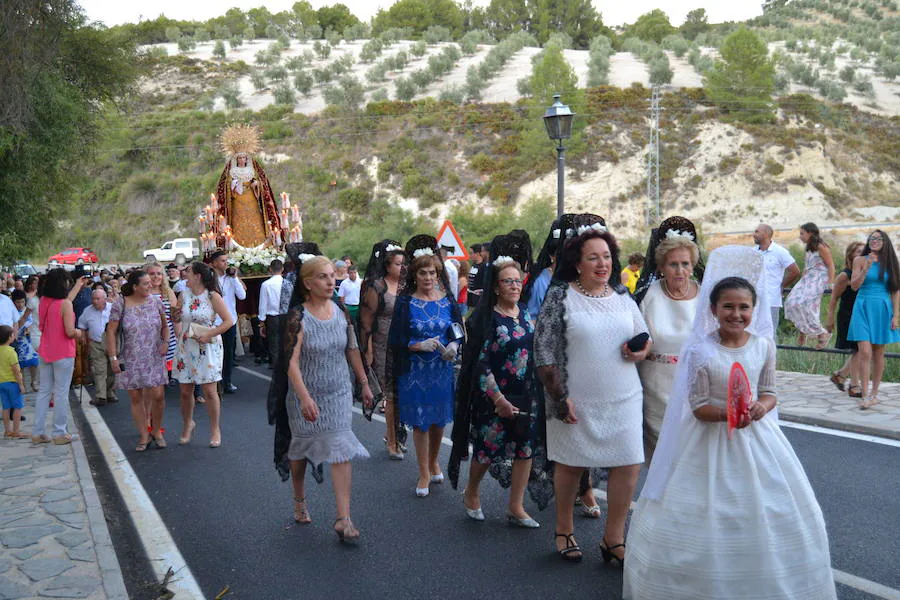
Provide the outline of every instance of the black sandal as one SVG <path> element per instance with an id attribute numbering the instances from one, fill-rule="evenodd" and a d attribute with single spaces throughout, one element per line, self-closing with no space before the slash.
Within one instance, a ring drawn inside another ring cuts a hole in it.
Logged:
<path id="1" fill-rule="evenodd" d="M 611 551 L 622 546 L 623 550 L 627 544 L 623 543 L 612 546 L 608 546 L 608 545 L 604 538 L 600 545 L 601 554 L 604 562 L 612 562 L 612 564 L 621 568 L 624 568 L 624 557 L 621 558 Z"/>
<path id="2" fill-rule="evenodd" d="M 558 555 L 563 559 L 570 562 L 581 562 L 583 558 L 583 552 L 579 545 L 575 541 L 573 533 L 565 534 L 556 533 L 555 537 L 564 537 L 566 541 L 566 547 L 557 551 Z M 578 553 L 577 556 L 572 553 Z"/>

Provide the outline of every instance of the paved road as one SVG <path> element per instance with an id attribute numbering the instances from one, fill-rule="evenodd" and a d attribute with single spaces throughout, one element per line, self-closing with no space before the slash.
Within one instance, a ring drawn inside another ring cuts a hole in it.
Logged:
<path id="1" fill-rule="evenodd" d="M 207 447 L 208 429 L 201 407 L 194 442 L 187 447 L 176 446 L 180 425 L 175 389 L 169 391 L 167 414 L 169 449 L 136 454 L 132 451 L 136 439 L 126 401 L 101 411 L 208 598 L 213 598 L 227 585 L 233 593 L 227 598 L 260 600 L 293 598 L 380 597 L 407 599 L 482 597 L 492 592 L 505 595 L 558 598 L 577 595 L 608 599 L 621 597 L 621 571 L 601 565 L 596 547 L 602 533 L 602 521 L 577 520 L 576 529 L 580 542 L 590 550 L 589 559 L 579 565 L 564 564 L 552 552 L 552 508 L 542 513 L 529 507 L 543 527 L 537 531 L 510 528 L 504 521 L 505 496 L 492 479 L 484 483 L 482 505 L 489 520 L 480 524 L 465 519 L 460 495 L 447 485 L 434 487 L 428 499 L 414 498 L 415 462 L 389 462 L 382 446 L 383 425 L 355 417 L 355 431 L 374 458 L 355 464 L 353 516 L 365 539 L 356 549 L 341 546 L 332 532 L 333 500 L 328 478 L 320 487 L 309 478 L 307 495 L 314 524 L 290 527 L 291 486 L 281 482 L 271 464 L 272 429 L 264 422 L 266 381 L 241 369 L 234 376 L 240 393 L 225 397 L 223 447 L 214 450 Z M 899 557 L 894 537 L 900 518 L 900 499 L 895 492 L 899 448 L 789 429 L 785 430 L 807 470 L 828 520 L 834 568 L 894 588 L 900 588 Z M 866 600 L 875 597 L 839 584 L 839 599 Z M 261 375 L 269 375 L 266 369 L 254 369 Z"/>

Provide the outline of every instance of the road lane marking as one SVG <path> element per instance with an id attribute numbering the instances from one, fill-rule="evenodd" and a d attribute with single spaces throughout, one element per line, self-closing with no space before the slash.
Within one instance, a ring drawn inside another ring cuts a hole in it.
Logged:
<path id="1" fill-rule="evenodd" d="M 885 600 L 900 600 L 900 591 L 866 579 L 833 568 L 834 580 L 839 583 Z M 896 441 L 846 432 L 792 423 L 781 422 L 779 425 L 800 429 L 866 441 L 894 446 L 900 446 L 900 442 Z M 239 366 L 236 369 L 264 380 L 271 381 L 271 377 L 245 367 Z M 594 495 L 600 501 L 607 501 L 607 494 L 603 489 L 594 488 Z M 386 424 L 385 418 L 379 414 L 373 414 L 373 419 Z M 441 443 L 446 446 L 452 447 L 452 441 L 444 436 Z M 362 414 L 361 408 L 354 405 L 352 410 L 358 414 Z M 631 509 L 636 508 L 636 503 L 632 502 Z"/>
<path id="2" fill-rule="evenodd" d="M 785 427 L 839 437 L 900 448 L 900 440 L 889 439 L 871 435 L 826 428 L 821 426 L 805 424 L 780 420 L 778 425 Z"/>
<path id="3" fill-rule="evenodd" d="M 196 600 L 205 600 L 205 596 L 159 514 L 129 462 L 104 420 L 96 410 L 85 410 L 84 414 L 92 430 L 106 462 L 122 496 L 158 582 L 162 582 L 170 566 L 176 575 L 167 583 L 167 588 L 175 593 L 175 597 Z"/>

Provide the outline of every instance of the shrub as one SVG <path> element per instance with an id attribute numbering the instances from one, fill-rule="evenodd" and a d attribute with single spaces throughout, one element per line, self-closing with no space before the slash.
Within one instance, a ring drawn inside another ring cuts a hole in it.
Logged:
<path id="1" fill-rule="evenodd" d="M 317 56 L 321 59 L 327 59 L 330 55 L 331 51 L 331 47 L 328 43 L 324 43 L 320 40 L 316 40 L 313 45 L 313 49 Z"/>
<path id="2" fill-rule="evenodd" d="M 259 71 L 255 71 L 251 73 L 250 78 L 251 83 L 256 91 L 260 91 L 266 88 L 267 82 L 265 75 Z"/>
<path id="3" fill-rule="evenodd" d="M 435 44 L 451 40 L 451 33 L 449 28 L 438 25 L 433 25 L 428 27 L 424 33 L 423 38 L 427 44 Z"/>
<path id="4" fill-rule="evenodd" d="M 239 35 L 234 35 L 229 40 L 229 44 L 232 50 L 239 47 L 243 44 L 243 38 Z"/>
<path id="5" fill-rule="evenodd" d="M 184 52 L 189 52 L 193 51 L 196 47 L 196 43 L 190 38 L 184 36 L 178 40 L 178 47 L 179 51 Z"/>
<path id="6" fill-rule="evenodd" d="M 296 101 L 296 95 L 292 87 L 286 83 L 282 83 L 275 87 L 273 91 L 273 95 L 276 104 L 283 105 L 293 105 Z"/>
<path id="7" fill-rule="evenodd" d="M 333 47 L 337 47 L 340 43 L 342 39 L 341 34 L 333 30 L 329 30 L 325 35 L 326 41 Z"/>
<path id="8" fill-rule="evenodd" d="M 313 75 L 316 82 L 321 84 L 325 84 L 330 82 L 334 78 L 330 66 L 326 66 L 319 68 L 313 69 Z"/>
<path id="9" fill-rule="evenodd" d="M 294 77 L 294 88 L 305 97 L 309 97 L 314 83 L 313 75 L 306 71 L 298 71 Z"/>
<path id="10" fill-rule="evenodd" d="M 840 79 L 846 83 L 851 84 L 853 83 L 855 77 L 856 71 L 853 67 L 848 65 L 841 69 L 839 75 Z"/>
<path id="11" fill-rule="evenodd" d="M 776 161 L 770 158 L 766 159 L 764 170 L 767 174 L 775 176 L 782 174 L 784 171 L 784 166 Z"/>
<path id="12" fill-rule="evenodd" d="M 204 43 L 209 41 L 210 37 L 209 33 L 206 29 L 201 27 L 195 31 L 193 40 L 197 43 Z"/>
<path id="13" fill-rule="evenodd" d="M 284 65 L 286 69 L 292 73 L 295 73 L 304 69 L 307 65 L 307 63 L 302 55 L 300 55 L 291 57 L 286 60 Z"/>
<path id="14" fill-rule="evenodd" d="M 395 96 L 397 100 L 404 101 L 410 101 L 415 96 L 417 88 L 416 84 L 409 78 L 405 77 L 400 77 L 395 80 Z"/>
<path id="15" fill-rule="evenodd" d="M 425 55 L 427 51 L 427 42 L 424 40 L 419 40 L 412 45 L 410 49 L 410 53 L 414 56 L 421 57 Z"/>
<path id="16" fill-rule="evenodd" d="M 683 57 L 688 51 L 690 47 L 688 41 L 678 34 L 675 34 L 664 37 L 661 44 L 664 49 L 672 51 L 678 58 Z"/>
<path id="17" fill-rule="evenodd" d="M 182 37 L 181 29 L 176 26 L 172 26 L 165 29 L 165 35 L 167 40 L 172 43 L 178 43 Z"/>
<path id="18" fill-rule="evenodd" d="M 479 69 L 473 65 L 468 68 L 467 72 L 465 88 L 467 98 L 474 100 L 480 100 L 485 86 L 485 82 L 481 77 Z"/>
<path id="19" fill-rule="evenodd" d="M 243 104 L 240 98 L 240 93 L 238 87 L 233 83 L 229 82 L 222 85 L 219 91 L 219 94 L 223 99 L 227 108 L 232 109 L 240 108 Z"/>
<path id="20" fill-rule="evenodd" d="M 610 63 L 609 57 L 613 51 L 609 38 L 605 36 L 598 36 L 592 40 L 589 48 L 588 71 L 588 87 L 594 87 L 608 84 Z"/>
<path id="21" fill-rule="evenodd" d="M 225 60 L 226 52 L 225 45 L 222 40 L 216 40 L 212 53 L 213 56 L 221 60 Z"/>
<path id="22" fill-rule="evenodd" d="M 388 100 L 388 94 L 385 88 L 379 88 L 373 92 L 371 96 L 371 102 L 383 102 Z"/>
<path id="23" fill-rule="evenodd" d="M 452 85 L 441 90 L 438 100 L 451 102 L 455 104 L 462 104 L 466 98 L 466 90 L 465 86 L 459 85 Z"/>
<path id="24" fill-rule="evenodd" d="M 286 80 L 288 76 L 287 70 L 283 66 L 277 65 L 270 68 L 265 71 L 265 76 L 269 79 L 276 82 L 281 82 Z"/>
<path id="25" fill-rule="evenodd" d="M 663 53 L 659 53 L 650 60 L 648 64 L 649 75 L 650 83 L 654 85 L 658 85 L 671 83 L 674 74 L 670 66 L 667 56 Z"/>

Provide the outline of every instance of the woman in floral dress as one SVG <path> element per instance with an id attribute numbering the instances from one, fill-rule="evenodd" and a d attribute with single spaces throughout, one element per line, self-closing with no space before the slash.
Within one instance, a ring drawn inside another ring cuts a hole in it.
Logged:
<path id="1" fill-rule="evenodd" d="M 144 270 L 136 270 L 129 274 L 120 299 L 112 307 L 107 328 L 107 352 L 119 386 L 127 391 L 131 402 L 132 418 L 141 438 L 135 450 L 141 453 L 154 443 L 159 448 L 166 448 L 162 425 L 165 403 L 163 387 L 167 381 L 165 366 L 165 355 L 168 347 L 169 331 L 162 302 L 151 294 L 150 278 Z M 123 343 L 120 348 L 118 337 L 120 328 L 123 332 Z"/>
<path id="2" fill-rule="evenodd" d="M 823 326 L 820 319 L 821 298 L 825 290 L 834 280 L 834 265 L 830 249 L 820 238 L 818 227 L 812 223 L 806 223 L 800 227 L 800 239 L 806 246 L 805 266 L 803 276 L 793 288 L 784 303 L 785 317 L 792 322 L 799 331 L 798 345 L 805 345 L 807 337 L 814 336 L 818 341 L 815 348 L 820 349 L 825 347 L 831 335 Z"/>
<path id="3" fill-rule="evenodd" d="M 534 321 L 523 305 L 519 305 L 524 278 L 519 266 L 511 257 L 500 256 L 491 264 L 493 288 L 484 292 L 493 296 L 487 303 L 483 301 L 478 310 L 491 310 L 489 330 L 481 346 L 474 376 L 478 379 L 476 397 L 471 399 L 473 456 L 464 497 L 465 512 L 470 518 L 479 522 L 485 519 L 481 506 L 479 490 L 481 481 L 489 469 L 504 487 L 511 486 L 506 519 L 512 524 L 528 528 L 538 528 L 539 524 L 525 512 L 523 502 L 534 456 L 542 451 L 539 432 L 540 406 L 534 386 L 534 370 L 532 356 Z"/>
<path id="4" fill-rule="evenodd" d="M 180 398 L 183 428 L 179 443 L 183 445 L 189 443 L 196 425 L 193 419 L 194 405 L 194 385 L 201 385 L 207 413 L 210 420 L 210 448 L 218 448 L 222 442 L 219 422 L 220 410 L 217 382 L 221 380 L 224 354 L 224 349 L 221 335 L 234 325 L 229 311 L 218 289 L 217 278 L 210 267 L 201 262 L 193 262 L 187 270 L 187 284 L 180 300 L 181 332 L 173 373 L 180 384 Z M 221 321 L 220 325 L 215 325 L 217 315 Z M 192 323 L 199 326 L 192 329 Z"/>

